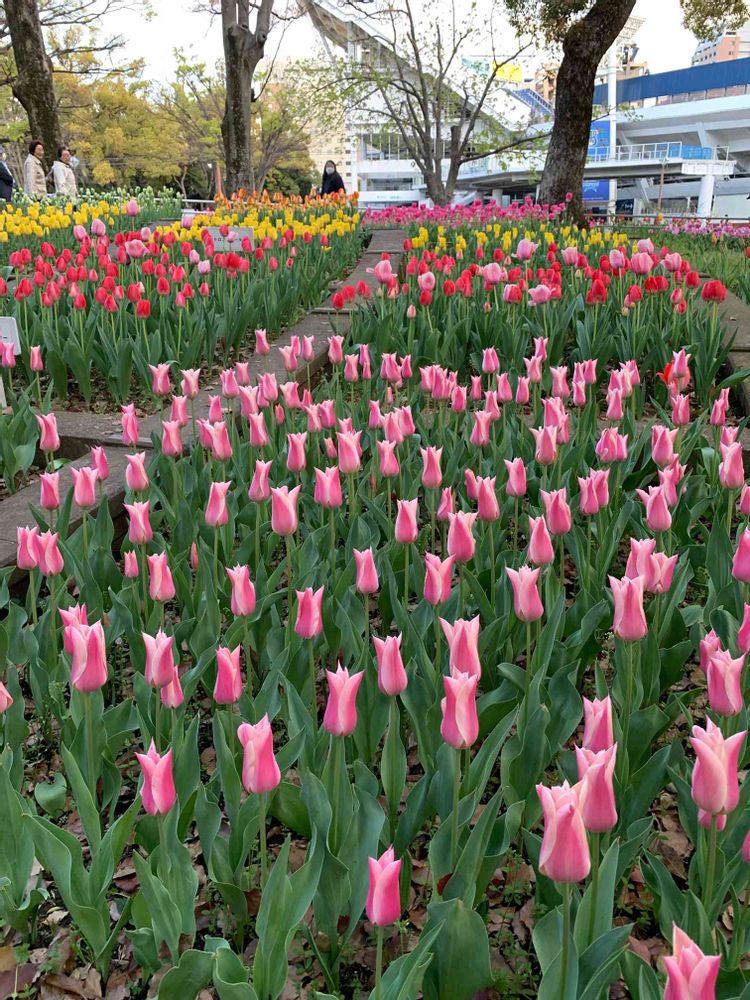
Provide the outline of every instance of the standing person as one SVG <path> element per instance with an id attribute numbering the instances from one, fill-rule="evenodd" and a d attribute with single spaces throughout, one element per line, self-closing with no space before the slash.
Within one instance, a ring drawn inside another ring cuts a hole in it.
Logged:
<path id="1" fill-rule="evenodd" d="M 334 161 L 329 160 L 325 163 L 320 191 L 321 195 L 331 194 L 345 191 L 345 187 L 342 178 L 338 172 Z"/>
<path id="2" fill-rule="evenodd" d="M 6 154 L 3 146 L 0 146 L 0 201 L 11 201 L 15 184 L 15 180 L 6 162 Z"/>
<path id="3" fill-rule="evenodd" d="M 77 183 L 71 160 L 71 153 L 67 146 L 59 146 L 58 151 L 58 158 L 54 161 L 51 173 L 53 177 L 56 195 L 62 195 L 74 202 L 77 197 Z"/>
<path id="4" fill-rule="evenodd" d="M 32 140 L 29 145 L 29 153 L 24 163 L 24 191 L 31 198 L 45 197 L 47 193 L 45 174 L 43 163 L 44 150 L 43 145 L 39 140 Z"/>

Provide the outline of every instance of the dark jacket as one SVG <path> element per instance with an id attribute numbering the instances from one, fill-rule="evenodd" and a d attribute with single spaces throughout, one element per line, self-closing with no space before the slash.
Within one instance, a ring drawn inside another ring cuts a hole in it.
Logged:
<path id="1" fill-rule="evenodd" d="M 0 159 L 0 200 L 11 201 L 13 190 L 15 184 L 14 179 L 6 163 Z"/>
<path id="2" fill-rule="evenodd" d="M 321 195 L 336 193 L 340 191 L 344 191 L 345 187 L 342 179 L 338 171 L 334 171 L 330 176 L 324 172 L 320 192 Z"/>

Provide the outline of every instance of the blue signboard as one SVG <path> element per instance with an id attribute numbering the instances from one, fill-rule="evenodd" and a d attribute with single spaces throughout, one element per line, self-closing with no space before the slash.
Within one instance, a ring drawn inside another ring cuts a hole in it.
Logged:
<path id="1" fill-rule="evenodd" d="M 609 179 L 599 179 L 595 180 L 583 180 L 582 195 L 584 201 L 595 202 L 606 202 L 609 198 Z"/>
<path id="2" fill-rule="evenodd" d="M 589 158 L 598 159 L 607 159 L 610 145 L 610 123 L 607 119 L 601 121 L 592 122 L 590 130 L 590 135 L 588 153 Z"/>

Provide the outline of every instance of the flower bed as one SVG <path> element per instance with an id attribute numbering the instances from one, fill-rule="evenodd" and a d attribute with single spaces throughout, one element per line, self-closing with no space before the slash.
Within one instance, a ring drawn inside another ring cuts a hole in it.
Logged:
<path id="1" fill-rule="evenodd" d="M 135 410 L 122 413 L 128 538 L 117 552 L 109 507 L 98 500 L 108 456 L 98 451 L 64 497 L 52 470 L 43 478 L 36 526 L 19 533 L 18 564 L 30 574 L 25 603 L 2 591 L 3 747 L 0 770 L 7 833 L 0 858 L 2 920 L 31 948 L 78 939 L 54 975 L 102 975 L 106 996 L 126 982 L 133 995 L 192 996 L 209 987 L 220 997 L 329 996 L 468 1000 L 475 995 L 601 997 L 612 987 L 640 999 L 667 996 L 741 997 L 747 986 L 748 799 L 744 655 L 750 646 L 750 499 L 727 385 L 716 384 L 722 356 L 717 285 L 689 290 L 688 269 L 642 250 L 608 246 L 609 267 L 586 272 L 584 239 L 565 265 L 563 239 L 550 232 L 544 264 L 512 229 L 493 237 L 524 273 L 494 280 L 493 241 L 443 233 L 478 269 L 452 266 L 418 246 L 401 288 L 387 259 L 372 265 L 383 294 L 343 289 L 333 308 L 361 302 L 339 334 L 331 313 L 330 378 L 314 387 L 293 380 L 317 346 L 304 340 L 283 345 L 289 382 L 265 372 L 249 385 L 242 363 L 226 370 L 206 420 L 192 421 L 187 403 L 172 403 L 152 454 L 142 454 Z M 157 393 L 191 398 L 193 375 L 168 365 L 155 371 Z M 80 529 L 68 531 L 74 502 L 84 513 Z M 529 286 L 549 290 L 534 306 Z M 56 441 L 42 443 L 52 467 Z M 663 274 L 667 289 L 645 285 Z"/>

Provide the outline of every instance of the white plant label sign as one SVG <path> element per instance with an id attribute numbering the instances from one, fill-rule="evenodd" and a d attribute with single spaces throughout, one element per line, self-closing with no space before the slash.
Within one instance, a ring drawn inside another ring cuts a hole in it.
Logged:
<path id="1" fill-rule="evenodd" d="M 7 343 L 12 343 L 14 348 L 14 354 L 18 357 L 21 353 L 21 346 L 17 322 L 14 317 L 0 317 L 0 341 Z"/>

